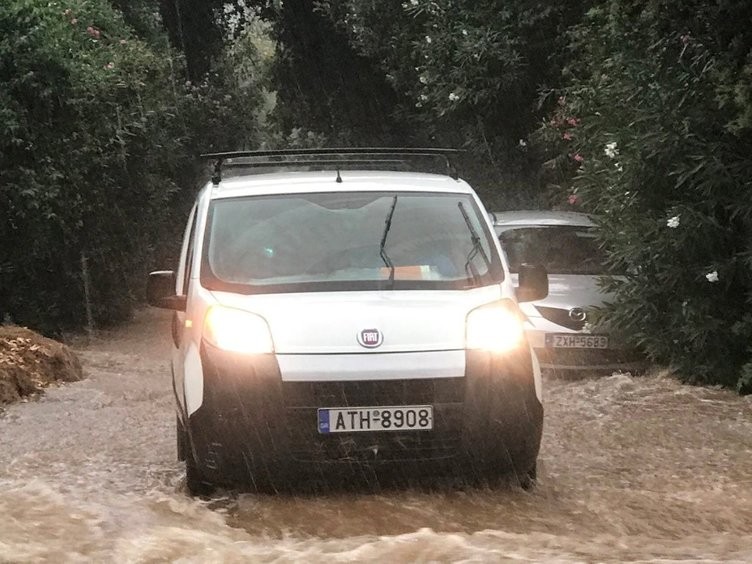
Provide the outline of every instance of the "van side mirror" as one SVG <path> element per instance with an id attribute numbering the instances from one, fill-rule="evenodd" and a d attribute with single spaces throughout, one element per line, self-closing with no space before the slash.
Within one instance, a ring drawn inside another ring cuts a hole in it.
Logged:
<path id="1" fill-rule="evenodd" d="M 175 292 L 176 279 L 175 272 L 171 271 L 156 271 L 149 274 L 146 291 L 147 297 L 147 301 L 151 306 L 179 311 L 185 311 L 187 298 L 184 296 L 178 296 Z"/>
<path id="2" fill-rule="evenodd" d="M 543 265 L 524 263 L 520 265 L 518 277 L 518 285 L 516 289 L 517 298 L 519 302 L 527 302 L 539 300 L 544 298 L 548 295 L 549 289 L 549 284 L 547 272 Z"/>

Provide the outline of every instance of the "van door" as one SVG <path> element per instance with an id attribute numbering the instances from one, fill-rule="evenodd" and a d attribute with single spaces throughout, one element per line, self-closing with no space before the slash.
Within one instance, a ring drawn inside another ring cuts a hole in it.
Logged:
<path id="1" fill-rule="evenodd" d="M 172 320 L 172 370 L 174 390 L 180 413 L 185 416 L 184 372 L 186 347 L 188 339 L 184 338 L 186 330 L 185 326 L 186 312 L 182 311 L 175 311 Z M 197 205 L 194 205 L 190 213 L 184 235 L 179 264 L 176 276 L 176 295 L 188 295 L 195 246 Z"/>

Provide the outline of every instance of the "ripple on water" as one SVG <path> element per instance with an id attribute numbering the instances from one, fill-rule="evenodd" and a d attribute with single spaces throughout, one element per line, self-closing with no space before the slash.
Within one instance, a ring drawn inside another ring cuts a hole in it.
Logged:
<path id="1" fill-rule="evenodd" d="M 174 462 L 174 425 L 168 381 L 159 381 L 152 362 L 104 362 L 92 355 L 102 365 L 94 378 L 64 389 L 50 391 L 48 399 L 14 407 L 0 423 L 0 561 L 21 562 L 140 562 L 161 561 L 194 562 L 498 561 L 503 559 L 580 561 L 623 560 L 664 560 L 752 561 L 752 420 L 750 400 L 722 390 L 684 387 L 662 373 L 636 379 L 624 374 L 576 381 L 548 381 L 545 387 L 546 417 L 540 463 L 541 483 L 536 491 L 465 489 L 409 490 L 278 497 L 228 494 L 206 501 L 191 499 L 181 490 L 182 468 Z"/>

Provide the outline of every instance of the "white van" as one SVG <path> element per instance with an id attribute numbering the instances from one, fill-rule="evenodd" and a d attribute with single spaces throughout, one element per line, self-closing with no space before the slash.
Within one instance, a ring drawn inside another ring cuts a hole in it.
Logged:
<path id="1" fill-rule="evenodd" d="M 415 158 L 436 157 L 450 163 L 451 149 L 317 149 L 213 154 L 216 175 L 201 191 L 188 219 L 178 271 L 158 271 L 149 275 L 148 303 L 174 310 L 172 368 L 177 403 L 179 456 L 186 461 L 187 488 L 196 494 L 217 485 L 276 491 L 339 471 L 351 472 L 366 465 L 373 470 L 423 471 L 445 468 L 490 480 L 511 475 L 526 487 L 534 481 L 542 427 L 540 372 L 525 336 L 517 301 L 543 298 L 549 289 L 544 269 L 523 266 L 516 289 L 485 209 L 471 187 L 453 174 L 420 173 L 402 170 Z M 240 165 L 244 173 L 222 179 L 222 172 Z"/>

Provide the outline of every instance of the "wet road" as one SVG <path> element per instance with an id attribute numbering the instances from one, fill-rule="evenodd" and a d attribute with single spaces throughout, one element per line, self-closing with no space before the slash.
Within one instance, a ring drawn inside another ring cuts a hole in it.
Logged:
<path id="1" fill-rule="evenodd" d="M 348 562 L 555 560 L 560 561 L 688 560 L 752 562 L 752 396 L 743 399 L 727 391 L 684 387 L 659 373 L 636 379 L 623 375 L 576 381 L 545 381 L 546 415 L 538 487 L 532 494 L 519 490 L 450 489 L 280 497 L 247 495 L 219 497 L 208 502 L 190 499 L 182 490 L 183 467 L 175 461 L 174 415 L 168 369 L 168 315 L 146 310 L 131 324 L 77 348 L 87 370 L 87 380 L 50 391 L 39 401 L 10 406 L 0 417 L 0 562 L 240 562 L 305 561 Z"/>

